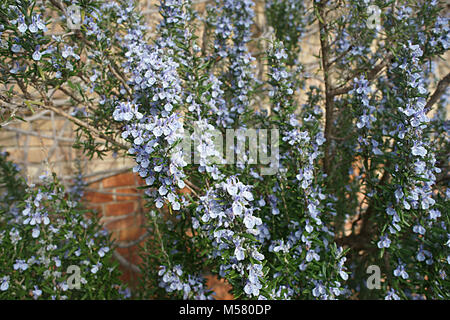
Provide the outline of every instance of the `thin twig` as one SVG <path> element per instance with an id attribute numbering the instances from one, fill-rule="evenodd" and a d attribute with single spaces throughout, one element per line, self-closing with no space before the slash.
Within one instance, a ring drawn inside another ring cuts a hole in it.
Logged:
<path id="1" fill-rule="evenodd" d="M 123 149 L 128 151 L 129 147 L 107 136 L 92 126 L 77 118 L 70 115 L 62 110 L 47 104 L 35 101 L 24 101 L 27 103 L 32 103 L 39 106 L 52 111 L 61 116 L 71 121 L 79 126 L 84 128 L 98 137 L 109 142 L 114 145 L 115 145 Z"/>
<path id="2" fill-rule="evenodd" d="M 140 273 L 140 271 L 139 267 L 125 259 L 121 254 L 114 250 L 113 255 L 119 262 L 121 264 L 131 270 L 137 273 Z"/>
<path id="3" fill-rule="evenodd" d="M 431 112 L 432 107 L 437 101 L 445 92 L 450 83 L 450 73 L 449 73 L 441 80 L 440 80 L 434 92 L 431 96 L 425 107 L 426 114 L 427 113 Z"/>
<path id="4" fill-rule="evenodd" d="M 150 232 L 148 231 L 136 239 L 131 241 L 117 241 L 116 243 L 117 247 L 122 248 L 127 248 L 135 246 L 139 244 L 149 236 L 150 236 Z"/>

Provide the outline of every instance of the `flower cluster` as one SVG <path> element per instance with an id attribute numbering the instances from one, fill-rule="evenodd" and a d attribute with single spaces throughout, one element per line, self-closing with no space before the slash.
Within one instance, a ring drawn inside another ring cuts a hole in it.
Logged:
<path id="1" fill-rule="evenodd" d="M 183 292 L 183 299 L 189 299 L 200 300 L 211 299 L 210 293 L 208 289 L 204 287 L 204 280 L 198 276 L 187 275 L 187 279 L 185 280 L 182 279 L 184 275 L 181 265 L 176 265 L 171 269 L 167 269 L 166 266 L 161 266 L 158 274 L 160 277 L 160 281 L 159 286 L 165 289 L 169 293 L 175 291 L 179 291 Z"/>
<path id="2" fill-rule="evenodd" d="M 186 164 L 183 159 L 181 148 L 174 148 L 184 136 L 180 115 L 176 111 L 177 106 L 181 103 L 182 95 L 181 81 L 177 71 L 178 64 L 166 53 L 166 48 L 159 48 L 142 42 L 143 31 L 142 26 L 138 25 L 125 36 L 124 47 L 128 58 L 125 69 L 133 74 L 129 80 L 135 92 L 134 102 L 119 102 L 114 112 L 114 120 L 126 122 L 123 128 L 122 138 L 132 140 L 132 148 L 128 151 L 135 156 L 137 164 L 134 168 L 146 181 L 147 185 L 154 186 L 156 190 L 146 191 L 147 195 L 153 197 L 158 209 L 168 202 L 174 210 L 179 210 L 185 199 L 177 194 L 176 189 L 185 187 L 183 168 Z"/>
<path id="3" fill-rule="evenodd" d="M 254 16 L 253 1 L 249 0 L 216 0 L 215 5 L 211 10 L 215 12 L 215 19 L 210 18 L 210 23 L 215 27 L 214 58 L 219 59 L 226 59 L 229 65 L 227 70 L 222 77 L 222 82 L 225 83 L 226 79 L 230 79 L 227 87 L 227 91 L 232 93 L 232 98 L 227 101 L 231 119 L 234 119 L 248 110 L 250 103 L 250 94 L 254 77 L 251 63 L 254 59 L 248 50 L 247 43 L 250 41 L 252 20 Z M 228 45 L 231 39 L 232 45 Z"/>
<path id="4" fill-rule="evenodd" d="M 298 60 L 298 54 L 300 49 L 300 45 L 305 29 L 305 27 L 308 22 L 308 17 L 304 1 L 294 0 L 270 0 L 265 2 L 266 14 L 268 19 L 268 23 L 274 28 L 276 38 L 283 43 L 286 48 L 289 55 L 288 64 L 296 64 Z"/>
<path id="5" fill-rule="evenodd" d="M 193 228 L 205 234 L 210 239 L 213 250 L 212 257 L 220 262 L 219 274 L 224 278 L 231 273 L 236 274 L 245 281 L 244 292 L 250 297 L 258 297 L 264 281 L 262 267 L 264 255 L 259 252 L 259 244 L 255 237 L 261 233 L 259 227 L 262 223 L 262 219 L 255 215 L 257 209 L 251 204 L 254 200 L 250 187 L 244 184 L 236 177 L 229 177 L 223 182 L 216 185 L 213 189 L 207 190 L 207 194 L 200 198 L 200 204 L 197 208 L 197 217 L 193 217 Z"/>
<path id="6" fill-rule="evenodd" d="M 43 186 L 37 187 L 31 185 L 27 187 L 22 179 L 3 155 L 0 160 L 3 175 L 6 168 L 15 175 L 9 181 L 15 181 L 16 187 L 25 188 L 20 195 L 11 193 L 8 202 L 0 210 L 1 215 L 0 228 L 0 253 L 2 257 L 0 264 L 1 275 L 0 298 L 13 299 L 31 297 L 35 299 L 70 299 L 79 298 L 84 295 L 94 298 L 107 298 L 116 299 L 126 297 L 118 291 L 124 291 L 118 279 L 119 273 L 116 263 L 111 260 L 111 244 L 107 230 L 101 230 L 97 219 L 85 219 L 83 210 L 76 198 L 72 199 L 53 178 L 46 175 L 41 176 Z M 78 279 L 71 278 L 71 268 L 79 270 Z"/>

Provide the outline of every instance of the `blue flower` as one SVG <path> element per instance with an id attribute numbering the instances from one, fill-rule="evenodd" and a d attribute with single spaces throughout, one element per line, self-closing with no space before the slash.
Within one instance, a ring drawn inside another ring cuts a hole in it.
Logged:
<path id="1" fill-rule="evenodd" d="M 236 247 L 234 253 L 236 257 L 236 258 L 238 261 L 246 259 L 245 258 L 245 253 L 243 249 L 240 245 L 236 245 Z"/>
<path id="2" fill-rule="evenodd" d="M 384 236 L 381 236 L 380 240 L 377 244 L 378 248 L 389 248 L 391 243 L 391 241 L 388 237 L 387 235 L 382 235 Z"/>
<path id="3" fill-rule="evenodd" d="M 253 283 L 249 281 L 248 281 L 245 286 L 244 288 L 244 292 L 248 295 L 258 296 L 261 288 L 262 288 L 262 286 L 259 282 L 257 283 Z"/>
<path id="4" fill-rule="evenodd" d="M 13 44 L 11 48 L 12 52 L 17 53 L 18 53 L 22 50 L 22 46 L 18 44 Z"/>
<path id="5" fill-rule="evenodd" d="M 43 54 L 39 51 L 40 47 L 39 44 L 37 47 L 36 45 L 35 51 L 32 56 L 33 60 L 38 61 L 41 59 L 42 55 Z"/>
<path id="6" fill-rule="evenodd" d="M 408 279 L 409 277 L 409 276 L 405 269 L 405 264 L 400 261 L 398 267 L 394 270 L 393 274 L 398 277 L 402 277 L 404 279 Z"/>
<path id="7" fill-rule="evenodd" d="M 100 257 L 104 257 L 107 252 L 109 252 L 110 248 L 109 250 L 109 247 L 103 247 L 99 249 L 98 253 Z"/>
<path id="8" fill-rule="evenodd" d="M 23 33 L 26 32 L 26 31 L 28 27 L 26 23 L 25 22 L 24 16 L 22 15 L 20 15 L 18 19 L 18 28 L 19 32 Z"/>
<path id="9" fill-rule="evenodd" d="M 93 267 L 91 269 L 91 273 L 95 274 L 97 273 L 99 269 L 102 265 L 99 261 L 97 264 L 93 265 Z"/>
<path id="10" fill-rule="evenodd" d="M 47 28 L 45 24 L 40 18 L 41 15 L 39 14 L 35 16 L 33 16 L 33 20 L 39 29 L 45 31 L 43 32 L 47 31 Z"/>
<path id="11" fill-rule="evenodd" d="M 312 293 L 314 297 L 322 297 L 326 296 L 326 287 L 319 281 L 313 280 L 315 284 L 315 286 L 313 290 L 312 289 Z"/>
<path id="12" fill-rule="evenodd" d="M 34 290 L 32 291 L 33 295 L 33 297 L 36 301 L 42 294 L 42 290 L 39 289 L 38 286 L 34 286 Z"/>
<path id="13" fill-rule="evenodd" d="M 424 227 L 420 225 L 415 225 L 413 228 L 413 232 L 418 233 L 422 235 L 424 235 L 426 231 Z"/>
<path id="14" fill-rule="evenodd" d="M 13 266 L 14 270 L 19 270 L 23 271 L 27 270 L 29 266 L 28 265 L 28 264 L 23 260 L 16 259 L 16 261 L 14 265 Z"/>
<path id="15" fill-rule="evenodd" d="M 427 153 L 427 151 L 423 146 L 415 144 L 412 148 L 411 150 L 413 155 L 418 156 L 425 157 L 425 156 Z"/>
<path id="16" fill-rule="evenodd" d="M 396 293 L 396 292 L 392 287 L 388 292 L 386 296 L 385 295 L 385 300 L 400 300 L 400 298 Z"/>
<path id="17" fill-rule="evenodd" d="M 441 217 L 441 212 L 439 210 L 435 209 L 431 209 L 429 212 L 430 216 L 430 219 L 435 220 L 437 220 L 437 218 Z"/>
<path id="18" fill-rule="evenodd" d="M 8 290 L 9 286 L 9 281 L 10 277 L 9 276 L 5 276 L 1 278 L 0 290 L 3 291 L 4 291 Z"/>
<path id="19" fill-rule="evenodd" d="M 39 227 L 35 227 L 32 231 L 32 237 L 34 238 L 38 238 L 40 234 L 40 230 Z"/>
<path id="20" fill-rule="evenodd" d="M 320 256 L 313 250 L 309 250 L 306 255 L 306 260 L 307 262 L 311 262 L 313 260 L 319 261 L 320 260 Z"/>

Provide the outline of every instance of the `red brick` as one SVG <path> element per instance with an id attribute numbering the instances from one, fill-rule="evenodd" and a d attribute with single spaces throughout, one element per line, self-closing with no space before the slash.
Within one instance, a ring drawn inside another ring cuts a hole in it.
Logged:
<path id="1" fill-rule="evenodd" d="M 107 228 L 110 233 L 111 237 L 111 239 L 116 240 L 119 238 L 120 232 L 119 230 L 110 230 Z"/>
<path id="2" fill-rule="evenodd" d="M 145 179 L 141 178 L 138 174 L 135 174 L 135 176 L 136 182 L 138 186 L 142 186 L 146 185 Z"/>
<path id="3" fill-rule="evenodd" d="M 129 261 L 134 264 L 137 265 L 141 264 L 143 260 L 139 253 L 139 248 L 136 246 L 131 248 L 130 249 Z"/>
<path id="4" fill-rule="evenodd" d="M 87 192 L 85 196 L 84 197 L 84 201 L 92 203 L 102 203 L 109 202 L 113 201 L 113 195 L 111 194 L 96 192 Z"/>
<path id="5" fill-rule="evenodd" d="M 123 257 L 128 260 L 130 257 L 131 253 L 129 248 L 116 248 L 116 251 Z"/>
<path id="6" fill-rule="evenodd" d="M 141 195 L 140 194 L 136 188 L 119 188 L 115 189 L 115 191 L 116 193 L 125 194 L 130 194 L 129 196 L 119 195 L 116 194 L 116 198 L 117 201 L 130 200 L 138 200 Z"/>
<path id="7" fill-rule="evenodd" d="M 109 230 L 122 230 L 138 224 L 136 217 L 132 216 L 125 216 L 122 218 L 109 222 L 105 223 L 106 228 Z"/>
<path id="8" fill-rule="evenodd" d="M 120 234 L 118 240 L 121 241 L 132 241 L 140 237 L 145 231 L 145 229 L 140 226 L 138 226 L 134 225 L 136 226 L 131 226 L 120 230 Z"/>
<path id="9" fill-rule="evenodd" d="M 130 248 L 118 248 L 116 249 L 119 254 L 123 256 L 126 260 L 133 264 L 138 265 L 141 263 L 142 263 L 142 259 L 139 254 L 139 250 L 138 247 L 134 246 Z"/>
<path id="10" fill-rule="evenodd" d="M 122 275 L 119 277 L 121 281 L 128 284 L 131 280 L 132 276 L 131 273 L 132 273 L 128 268 L 124 267 L 121 266 L 120 268 L 122 272 Z"/>
<path id="11" fill-rule="evenodd" d="M 98 217 L 104 216 L 103 215 L 103 206 L 101 205 L 97 205 L 87 204 L 86 208 L 89 210 L 88 215 L 94 215 L 95 212 Z"/>
<path id="12" fill-rule="evenodd" d="M 100 183 L 102 182 L 95 182 L 90 184 L 89 183 L 89 188 L 92 189 L 96 189 L 96 190 L 100 189 Z"/>
<path id="13" fill-rule="evenodd" d="M 103 183 L 103 187 L 106 188 L 111 188 L 123 186 L 134 186 L 136 185 L 135 176 L 133 173 L 124 173 L 111 177 L 107 178 L 102 181 Z"/>
<path id="14" fill-rule="evenodd" d="M 132 213 L 135 211 L 135 203 L 133 202 L 118 202 L 120 203 L 115 203 L 106 205 L 105 212 L 105 216 L 113 216 L 124 215 Z"/>
<path id="15" fill-rule="evenodd" d="M 101 219 L 102 215 L 102 214 L 98 212 L 96 213 L 93 211 L 90 211 L 86 212 L 85 216 L 87 219 L 91 219 L 96 218 Z"/>

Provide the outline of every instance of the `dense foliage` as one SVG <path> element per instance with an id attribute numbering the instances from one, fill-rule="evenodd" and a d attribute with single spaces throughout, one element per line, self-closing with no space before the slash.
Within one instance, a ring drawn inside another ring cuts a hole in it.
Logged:
<path id="1" fill-rule="evenodd" d="M 65 192 L 54 176 L 41 175 L 41 186 L 27 185 L 20 175 L 19 167 L 6 159 L 7 154 L 3 152 L 0 156 L 0 179 L 4 191 L 0 198 L 0 269 L 2 273 L 0 288 L 0 299 L 116 299 L 126 297 L 128 293 L 120 282 L 117 263 L 113 261 L 111 256 L 113 247 L 106 230 L 101 230 L 97 218 L 94 214 L 88 219 L 79 202 L 79 188 L 74 188 L 74 192 Z"/>
<path id="2" fill-rule="evenodd" d="M 152 34 L 132 1 L 63 1 L 5 0 L 0 5 L 0 53 L 2 118 L 6 123 L 25 110 L 47 109 L 73 121 L 77 128 L 77 147 L 91 157 L 105 155 L 110 151 L 135 160 L 134 171 L 145 180 L 146 215 L 151 236 L 142 250 L 141 285 L 134 295 L 141 298 L 212 299 L 203 275 L 213 273 L 231 283 L 233 296 L 244 299 L 341 299 L 349 298 L 416 299 L 446 299 L 450 298 L 449 149 L 446 90 L 450 76 L 441 79 L 434 91 L 437 59 L 449 49 L 449 25 L 442 4 L 435 0 L 363 0 L 329 1 L 269 0 L 264 5 L 269 31 L 262 34 L 264 46 L 257 46 L 253 0 L 215 0 L 208 3 L 203 17 L 189 0 L 161 0 L 159 7 L 161 20 Z M 0 262 L 1 298 L 29 297 L 29 289 L 34 297 L 119 298 L 115 267 L 111 264 L 108 238 L 100 233 L 96 220 L 86 220 L 78 204 L 67 199 L 54 177 L 36 189 L 18 179 L 16 170 L 2 158 L 4 195 Z M 320 85 L 312 85 L 310 73 L 300 55 L 309 31 L 316 28 L 320 51 Z M 82 290 L 65 291 L 65 273 L 50 274 L 49 265 L 64 268 L 71 264 L 86 264 Z M 368 266 L 377 266 L 381 271 L 379 289 L 366 286 Z M 69 111 L 51 98 L 61 91 L 75 107 Z M 56 247 L 46 261 L 32 264 L 49 244 Z M 380 24 L 372 28 L 369 6 L 377 5 Z M 31 224 L 32 214 L 39 214 L 39 222 Z M 80 16 L 66 9 L 75 4 Z M 59 230 L 58 236 L 50 237 L 51 227 Z M 23 248 L 19 255 L 9 247 Z M 263 62 L 262 70 L 256 68 L 258 60 Z M 38 242 L 41 232 L 47 237 Z"/>

